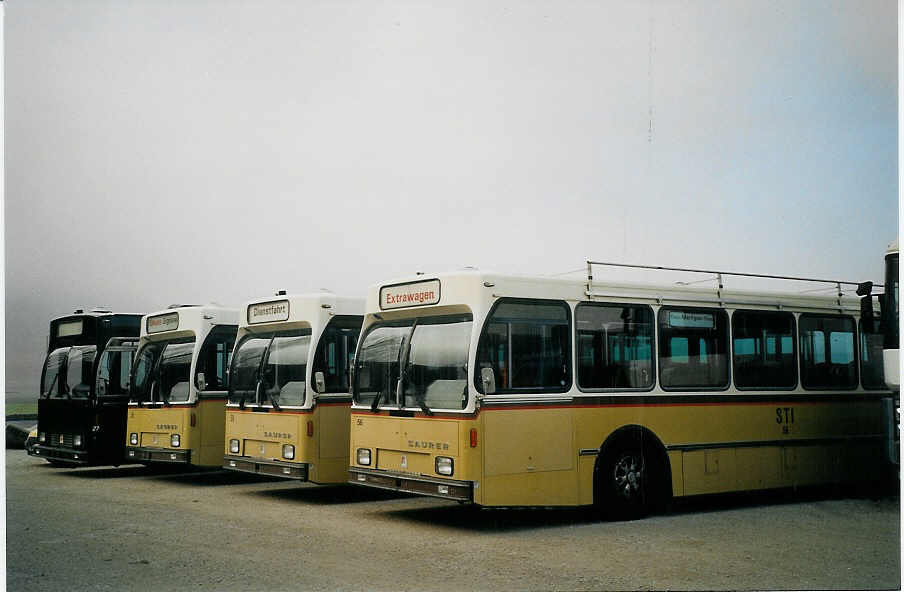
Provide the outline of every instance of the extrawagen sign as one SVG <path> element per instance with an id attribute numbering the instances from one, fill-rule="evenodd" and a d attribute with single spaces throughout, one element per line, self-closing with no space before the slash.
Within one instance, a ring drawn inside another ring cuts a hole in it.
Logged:
<path id="1" fill-rule="evenodd" d="M 249 305 L 247 314 L 249 324 L 254 324 L 289 320 L 289 304 L 288 300 L 282 300 Z"/>
<path id="2" fill-rule="evenodd" d="M 403 284 L 399 285 L 385 286 L 380 289 L 380 308 L 384 310 L 398 308 L 437 304 L 440 299 L 440 279 Z"/>

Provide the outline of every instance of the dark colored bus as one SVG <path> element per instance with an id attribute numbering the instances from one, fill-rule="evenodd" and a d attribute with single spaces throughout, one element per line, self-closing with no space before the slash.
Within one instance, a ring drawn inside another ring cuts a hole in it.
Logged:
<path id="1" fill-rule="evenodd" d="M 38 407 L 38 439 L 28 453 L 45 459 L 52 464 L 66 466 L 119 464 L 123 461 L 129 375 L 140 329 L 141 314 L 124 314 L 96 309 L 88 312 L 76 310 L 73 314 L 51 320 L 47 355 L 42 371 Z"/>

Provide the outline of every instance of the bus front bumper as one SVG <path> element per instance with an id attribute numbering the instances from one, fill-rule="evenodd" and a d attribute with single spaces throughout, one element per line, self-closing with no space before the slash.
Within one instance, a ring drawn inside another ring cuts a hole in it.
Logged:
<path id="1" fill-rule="evenodd" d="M 53 447 L 35 443 L 26 451 L 29 455 L 53 461 L 59 461 L 75 465 L 89 465 L 89 456 L 87 451 L 61 447 Z"/>
<path id="2" fill-rule="evenodd" d="M 155 462 L 178 463 L 187 464 L 191 462 L 191 458 L 190 450 L 167 449 L 127 446 L 126 449 L 126 459 L 130 461 L 141 462 Z"/>
<path id="3" fill-rule="evenodd" d="M 308 480 L 308 463 L 293 463 L 271 460 L 265 460 L 246 457 L 226 455 L 224 459 L 223 469 L 256 474 L 279 477 L 304 481 Z"/>
<path id="4" fill-rule="evenodd" d="M 473 502 L 473 483 L 468 481 L 458 481 L 368 469 L 353 467 L 349 469 L 349 483 L 395 491 L 455 500 L 465 502 Z"/>

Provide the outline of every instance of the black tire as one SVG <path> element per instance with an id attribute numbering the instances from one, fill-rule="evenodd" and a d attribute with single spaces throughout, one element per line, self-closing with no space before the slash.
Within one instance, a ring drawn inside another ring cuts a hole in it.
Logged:
<path id="1" fill-rule="evenodd" d="M 652 511 L 662 509 L 667 498 L 665 485 L 666 479 L 666 470 L 656 449 L 643 441 L 640 433 L 628 434 L 607 446 L 598 459 L 595 478 L 595 502 L 603 516 L 610 519 L 632 520 L 647 516 Z"/>

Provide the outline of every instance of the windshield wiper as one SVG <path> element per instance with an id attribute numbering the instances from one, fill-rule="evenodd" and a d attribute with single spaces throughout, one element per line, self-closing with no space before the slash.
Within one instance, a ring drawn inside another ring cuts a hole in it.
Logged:
<path id="1" fill-rule="evenodd" d="M 59 372 L 54 375 L 54 376 L 53 380 L 49 386 L 46 392 L 48 398 L 51 398 L 51 394 L 54 386 L 56 384 L 57 380 L 59 377 Z"/>
<path id="2" fill-rule="evenodd" d="M 399 381 L 403 398 L 404 392 L 409 372 L 410 362 L 410 355 L 411 345 L 413 338 L 413 334 L 416 329 L 419 319 L 415 319 L 401 358 L 400 363 L 401 368 Z M 419 394 L 416 386 L 414 396 L 416 402 L 424 414 L 431 417 L 433 413 L 427 405 L 425 401 L 425 394 Z"/>
<path id="3" fill-rule="evenodd" d="M 264 385 L 266 394 L 268 399 L 273 407 L 275 411 L 280 411 L 280 407 L 277 401 L 279 396 L 274 396 L 270 391 L 269 387 Z"/>

